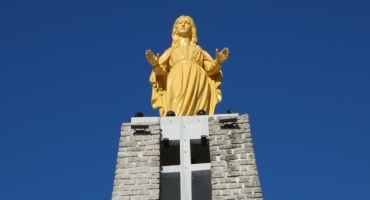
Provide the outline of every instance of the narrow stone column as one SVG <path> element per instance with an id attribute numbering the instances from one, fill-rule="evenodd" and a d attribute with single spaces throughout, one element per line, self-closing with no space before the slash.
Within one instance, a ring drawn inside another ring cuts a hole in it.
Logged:
<path id="1" fill-rule="evenodd" d="M 248 115 L 244 114 L 237 118 L 236 126 L 220 124 L 218 120 L 226 117 L 218 117 L 217 121 L 210 117 L 209 124 L 209 144 L 211 159 L 212 194 L 212 199 L 216 200 L 221 199 L 246 199 L 263 200 L 255 159 Z"/>
<path id="2" fill-rule="evenodd" d="M 144 132 L 136 132 L 131 129 L 131 123 L 123 123 L 122 125 L 119 146 L 113 191 L 112 196 L 112 200 L 119 200 L 152 199 L 159 199 L 160 177 L 160 134 L 159 123 L 149 123 L 149 130 L 145 130 Z"/>

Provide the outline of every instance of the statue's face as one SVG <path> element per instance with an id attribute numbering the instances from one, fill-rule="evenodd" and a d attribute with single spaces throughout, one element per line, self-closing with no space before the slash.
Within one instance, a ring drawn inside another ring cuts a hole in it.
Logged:
<path id="1" fill-rule="evenodd" d="M 182 17 L 179 19 L 178 20 L 176 24 L 177 35 L 184 37 L 190 37 L 191 35 L 191 22 L 189 18 L 187 17 Z"/>

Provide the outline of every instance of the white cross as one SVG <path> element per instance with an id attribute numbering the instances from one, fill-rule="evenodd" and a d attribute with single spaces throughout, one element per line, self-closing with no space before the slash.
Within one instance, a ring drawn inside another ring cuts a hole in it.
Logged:
<path id="1" fill-rule="evenodd" d="M 162 138 L 169 138 L 170 141 L 180 141 L 180 165 L 174 166 L 163 166 L 161 173 L 169 173 L 180 172 L 180 177 L 181 199 L 192 200 L 192 171 L 202 171 L 211 169 L 210 163 L 198 164 L 191 164 L 190 140 L 196 139 L 200 141 L 202 135 L 206 135 L 208 137 L 209 133 L 208 126 L 208 116 L 193 116 L 191 117 L 169 117 L 161 118 L 160 124 L 162 131 Z"/>

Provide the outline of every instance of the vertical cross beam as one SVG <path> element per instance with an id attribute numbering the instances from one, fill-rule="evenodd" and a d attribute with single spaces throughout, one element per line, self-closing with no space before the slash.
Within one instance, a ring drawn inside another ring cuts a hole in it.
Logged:
<path id="1" fill-rule="evenodd" d="M 192 139 L 200 139 L 202 135 L 209 135 L 208 130 L 208 116 L 193 116 L 191 117 L 172 117 L 162 118 L 161 120 L 162 138 L 169 138 L 169 140 L 180 140 L 180 164 L 179 168 L 169 167 L 163 167 L 164 171 L 168 173 L 172 169 L 179 169 L 180 173 L 181 199 L 192 200 L 192 171 L 210 170 L 210 164 L 191 164 L 191 147 L 190 147 Z"/>

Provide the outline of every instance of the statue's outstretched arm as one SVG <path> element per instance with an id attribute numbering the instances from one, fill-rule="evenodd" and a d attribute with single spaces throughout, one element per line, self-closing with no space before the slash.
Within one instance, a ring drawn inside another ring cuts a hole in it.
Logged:
<path id="1" fill-rule="evenodd" d="M 217 74 L 220 73 L 220 68 L 222 63 L 228 58 L 229 50 L 226 48 L 223 49 L 223 50 L 219 52 L 217 48 L 216 51 L 216 59 L 213 59 L 208 53 L 203 50 L 202 51 L 205 59 L 204 62 L 204 68 L 208 76 L 212 76 Z"/>
<path id="2" fill-rule="evenodd" d="M 152 51 L 149 49 L 150 50 L 146 50 L 145 54 L 148 61 L 151 65 L 153 68 L 154 73 L 158 76 L 162 76 L 166 74 L 166 66 L 161 66 L 163 65 L 159 64 L 160 56 L 158 52 L 157 55 L 154 55 Z"/>
<path id="3" fill-rule="evenodd" d="M 229 53 L 229 49 L 225 47 L 224 49 L 219 52 L 217 48 L 216 51 L 216 59 L 215 61 L 219 64 L 221 65 L 228 57 Z"/>
<path id="4" fill-rule="evenodd" d="M 151 65 L 152 67 L 156 67 L 158 66 L 159 58 L 159 53 L 156 55 L 154 55 L 152 51 L 149 49 L 150 50 L 146 50 L 145 55 L 146 53 L 146 58 Z"/>

